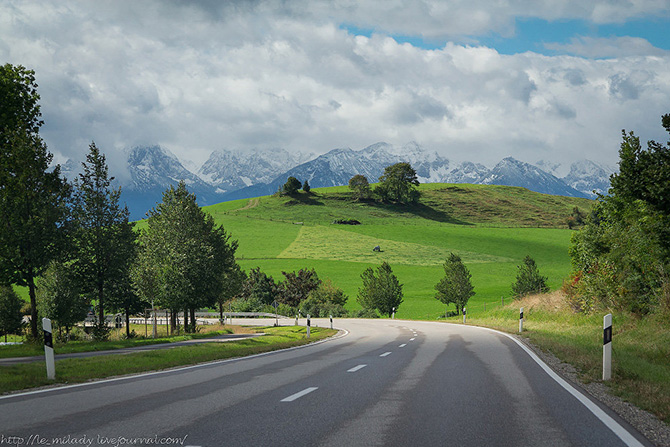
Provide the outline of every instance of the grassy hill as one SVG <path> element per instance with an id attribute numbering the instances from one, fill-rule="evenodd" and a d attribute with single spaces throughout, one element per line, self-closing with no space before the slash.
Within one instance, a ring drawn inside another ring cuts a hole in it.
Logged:
<path id="1" fill-rule="evenodd" d="M 517 187 L 453 184 L 426 184 L 420 186 L 421 199 L 418 204 L 405 206 L 354 201 L 347 187 L 320 188 L 293 198 L 272 196 L 223 203 L 204 208 L 239 241 L 238 259 L 244 269 L 259 267 L 277 279 L 283 279 L 281 272 L 314 267 L 321 278 L 329 278 L 350 296 L 348 308 L 357 309 L 355 297 L 361 284 L 360 275 L 367 266 L 377 267 L 383 260 L 389 262 L 404 287 L 405 299 L 397 316 L 405 318 L 435 318 L 444 313 L 444 306 L 434 299 L 434 286 L 443 275 L 442 263 L 451 251 L 459 254 L 471 271 L 476 294 L 470 301 L 469 312 L 500 304 L 502 298 L 510 295 L 510 287 L 515 278 L 517 266 L 526 254 L 533 257 L 552 288 L 559 287 L 571 268 L 567 250 L 572 232 L 567 229 L 566 220 L 575 206 L 587 211 L 592 205 L 591 200 L 544 195 Z M 340 225 L 331 223 L 336 219 L 355 219 L 362 225 Z M 383 249 L 379 253 L 371 251 L 377 244 Z"/>

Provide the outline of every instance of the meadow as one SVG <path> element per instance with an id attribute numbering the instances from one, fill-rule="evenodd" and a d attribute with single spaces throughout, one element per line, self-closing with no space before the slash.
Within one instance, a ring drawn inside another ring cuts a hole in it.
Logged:
<path id="1" fill-rule="evenodd" d="M 204 208 L 239 242 L 238 261 L 244 269 L 258 267 L 278 280 L 283 279 L 282 271 L 293 271 L 302 268 L 314 268 L 322 279 L 329 278 L 349 296 L 347 309 L 359 309 L 356 298 L 361 282 L 360 276 L 364 269 L 388 262 L 404 287 L 405 299 L 397 314 L 399 318 L 434 319 L 445 315 L 445 306 L 434 298 L 434 286 L 443 275 L 442 265 L 450 252 L 458 254 L 471 272 L 476 294 L 469 303 L 471 313 L 501 305 L 510 296 L 518 265 L 526 255 L 533 256 L 551 288 L 559 288 L 571 269 L 568 248 L 572 231 L 567 228 L 567 218 L 575 206 L 587 212 L 593 203 L 589 200 L 545 195 L 515 187 L 471 185 L 427 184 L 420 186 L 421 198 L 417 205 L 397 205 L 355 200 L 347 187 L 320 188 L 294 197 L 271 196 L 223 203 Z M 333 224 L 335 219 L 356 219 L 361 225 Z M 382 252 L 372 252 L 378 244 Z"/>

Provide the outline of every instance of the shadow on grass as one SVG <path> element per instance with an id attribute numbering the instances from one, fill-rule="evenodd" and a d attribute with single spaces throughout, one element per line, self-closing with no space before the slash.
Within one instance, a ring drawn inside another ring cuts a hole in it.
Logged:
<path id="1" fill-rule="evenodd" d="M 284 206 L 303 205 L 307 205 L 324 206 L 325 204 L 317 199 L 317 196 L 311 193 L 299 193 L 292 195 L 290 195 L 288 200 L 284 204 Z"/>
<path id="2" fill-rule="evenodd" d="M 425 219 L 431 220 L 443 223 L 472 226 L 474 224 L 456 218 L 445 212 L 422 203 L 405 204 L 386 202 L 369 202 L 368 205 L 387 211 L 397 213 L 409 213 Z"/>

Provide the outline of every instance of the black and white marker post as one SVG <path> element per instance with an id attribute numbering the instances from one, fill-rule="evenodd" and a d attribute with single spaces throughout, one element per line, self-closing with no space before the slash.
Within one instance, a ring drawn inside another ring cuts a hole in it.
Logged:
<path id="1" fill-rule="evenodd" d="M 610 380 L 611 378 L 612 347 L 612 314 L 608 314 L 604 317 L 603 332 L 603 380 Z"/>
<path id="2" fill-rule="evenodd" d="M 330 328 L 332 331 L 333 327 L 333 319 L 332 315 L 328 316 L 330 317 Z"/>
<path id="3" fill-rule="evenodd" d="M 392 319 L 395 319 L 395 312 L 396 308 L 394 306 L 392 309 Z"/>
<path id="4" fill-rule="evenodd" d="M 465 325 L 466 321 L 466 309 L 464 306 L 463 311 L 463 322 Z"/>
<path id="5" fill-rule="evenodd" d="M 523 322 L 524 318 L 523 313 L 524 308 L 522 307 L 520 308 L 519 327 L 519 333 L 522 333 L 523 331 Z"/>
<path id="6" fill-rule="evenodd" d="M 55 380 L 55 366 L 53 344 L 52 327 L 51 320 L 47 318 L 43 318 L 44 345 L 45 347 L 45 358 L 46 362 L 47 378 L 51 380 Z"/>
<path id="7" fill-rule="evenodd" d="M 307 334 L 307 338 L 310 338 L 310 331 L 311 325 L 310 316 L 308 313 L 307 318 L 307 324 L 306 328 Z"/>

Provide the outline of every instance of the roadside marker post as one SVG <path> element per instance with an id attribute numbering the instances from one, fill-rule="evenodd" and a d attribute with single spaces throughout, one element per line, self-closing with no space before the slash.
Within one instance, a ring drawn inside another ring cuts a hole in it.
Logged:
<path id="1" fill-rule="evenodd" d="M 466 309 L 464 306 L 463 311 L 463 322 L 465 325 L 466 321 Z"/>
<path id="2" fill-rule="evenodd" d="M 395 312 L 396 308 L 394 306 L 392 309 L 392 319 L 395 319 Z"/>
<path id="3" fill-rule="evenodd" d="M 45 355 L 47 375 L 48 379 L 55 380 L 55 365 L 53 344 L 52 327 L 51 320 L 47 318 L 43 318 L 44 343 L 45 351 Z"/>
<path id="4" fill-rule="evenodd" d="M 333 327 L 333 319 L 332 315 L 328 316 L 330 317 L 330 328 L 332 331 Z"/>
<path id="5" fill-rule="evenodd" d="M 520 308 L 519 327 L 519 333 L 522 333 L 523 331 L 523 323 L 524 317 L 523 313 L 524 309 L 523 307 Z"/>
<path id="6" fill-rule="evenodd" d="M 306 328 L 307 332 L 307 338 L 310 338 L 310 331 L 311 325 L 310 316 L 308 313 L 307 318 L 307 324 Z"/>
<path id="7" fill-rule="evenodd" d="M 603 380 L 610 380 L 612 375 L 611 369 L 612 355 L 612 314 L 608 314 L 604 316 L 603 331 Z"/>

